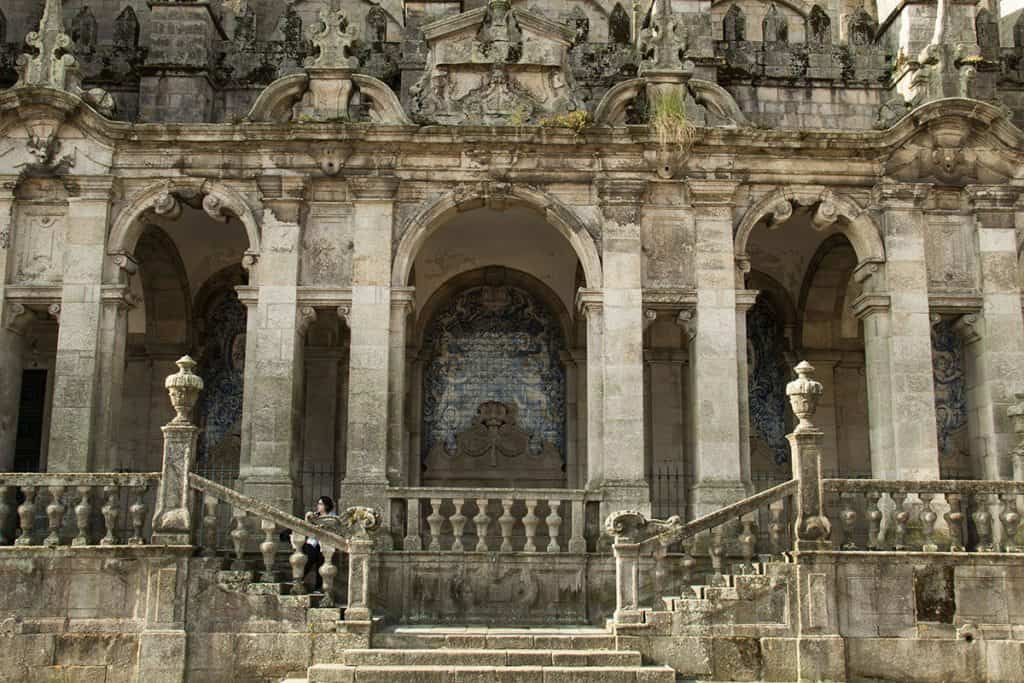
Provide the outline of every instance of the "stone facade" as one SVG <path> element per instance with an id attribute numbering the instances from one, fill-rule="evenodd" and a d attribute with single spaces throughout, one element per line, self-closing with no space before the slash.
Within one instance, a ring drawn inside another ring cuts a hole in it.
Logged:
<path id="1" fill-rule="evenodd" d="M 108 680 L 147 675 L 162 649 L 184 652 L 167 680 L 224 680 L 207 632 L 281 656 L 261 670 L 239 653 L 237 680 L 271 680 L 329 662 L 303 634 L 340 631 L 307 597 L 280 594 L 184 550 L 205 524 L 224 549 L 274 559 L 273 533 L 323 495 L 380 511 L 379 556 L 353 541 L 336 547 L 365 589 L 385 598 L 348 605 L 368 625 L 374 609 L 397 624 L 500 624 L 502 613 L 525 626 L 621 621 L 620 644 L 690 677 L 908 678 L 908 670 L 871 668 L 912 646 L 883 639 L 961 638 L 971 624 L 988 650 L 957 661 L 965 678 L 1006 676 L 998 653 L 1020 646 L 1014 611 L 965 611 L 975 579 L 990 571 L 1016 596 L 1013 559 L 834 557 L 827 530 L 860 547 L 929 552 L 965 545 L 1016 550 L 1016 488 L 1024 468 L 1011 417 L 1024 383 L 1023 282 L 1024 16 L 982 3 L 831 3 L 663 0 L 289 0 L 37 0 L 0 6 L 0 472 L 58 478 L 0 480 L 0 531 L 13 542 L 16 515 L 47 514 L 56 546 L 66 517 L 86 547 L 117 490 L 140 521 L 131 536 L 178 549 L 122 548 L 80 559 L 73 548 L 42 559 L 23 543 L 0 563 L 18 589 L 2 608 L 5 637 L 35 637 L 51 667 L 104 667 Z M 701 535 L 690 549 L 618 540 L 600 521 L 622 512 L 696 523 L 739 503 L 724 541 Z M 873 581 L 912 601 L 918 572 L 955 574 L 955 620 L 910 619 L 913 609 L 878 604 L 874 617 L 847 594 Z M 792 565 L 723 570 L 784 514 L 764 506 L 790 496 L 810 524 L 789 541 L 812 559 Z M 726 583 L 663 610 L 622 609 L 621 558 L 643 550 L 633 602 L 657 601 L 665 574 L 693 572 L 691 550 Z M 73 636 L 38 625 L 61 618 L 128 620 L 105 656 L 66 653 Z M 185 353 L 195 358 L 203 390 L 187 426 L 167 405 L 164 378 Z M 821 391 L 813 428 L 794 419 L 786 390 L 799 360 L 813 364 Z M 191 510 L 189 472 L 288 517 L 224 517 L 225 493 L 199 487 L 213 507 Z M 681 629 L 717 599 L 748 603 L 730 633 Z M 108 564 L 124 577 L 125 611 L 80 601 Z M 56 612 L 32 612 L 40 571 L 70 596 Z M 236 629 L 224 615 L 193 612 L 208 593 L 259 626 Z M 372 627 L 351 627 L 323 652 L 371 646 Z M 716 637 L 756 640 L 758 670 L 731 667 L 754 646 Z M 805 592 L 827 600 L 820 613 L 794 615 Z M 647 641 L 623 613 L 659 620 Z M 796 647 L 810 669 L 785 669 Z M 957 480 L 989 481 L 988 488 L 953 489 Z M 551 566 L 529 553 L 564 553 Z M 826 482 L 782 492 L 790 481 Z M 776 597 L 753 596 L 766 581 Z"/>

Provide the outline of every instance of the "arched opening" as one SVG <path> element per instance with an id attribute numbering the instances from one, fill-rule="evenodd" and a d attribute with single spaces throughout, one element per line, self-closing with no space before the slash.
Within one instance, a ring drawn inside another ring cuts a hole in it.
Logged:
<path id="1" fill-rule="evenodd" d="M 579 486 L 584 476 L 580 421 L 585 395 L 575 358 L 581 357 L 579 323 L 572 314 L 583 266 L 573 243 L 537 212 L 521 205 L 487 206 L 450 214 L 450 219 L 428 231 L 410 257 L 408 284 L 415 286 L 415 318 L 409 325 L 408 427 L 410 434 L 408 456 L 411 482 L 432 485 L 550 487 Z"/>
<path id="2" fill-rule="evenodd" d="M 759 222 L 747 232 L 745 244 L 752 268 L 746 279 L 747 287 L 761 292 L 747 316 L 749 405 L 750 423 L 750 468 L 757 487 L 791 477 L 789 446 L 784 437 L 793 426 L 784 389 L 792 376 L 790 368 L 800 360 L 807 360 L 817 368 L 816 377 L 825 385 L 825 393 L 816 413 L 815 424 L 823 430 L 822 467 L 827 476 L 858 477 L 871 476 L 867 388 L 863 330 L 851 307 L 862 291 L 853 273 L 864 258 L 847 235 L 858 233 L 844 216 L 821 220 L 824 211 L 819 203 L 787 203 L 776 207 L 774 225 Z"/>

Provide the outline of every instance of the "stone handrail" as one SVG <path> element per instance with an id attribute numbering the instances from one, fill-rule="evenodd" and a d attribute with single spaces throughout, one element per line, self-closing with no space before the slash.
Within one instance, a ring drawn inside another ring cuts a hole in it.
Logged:
<path id="1" fill-rule="evenodd" d="M 388 498 L 404 502 L 406 513 L 406 526 L 402 550 L 422 550 L 452 552 L 515 552 L 586 553 L 586 541 L 584 537 L 585 502 L 601 499 L 584 490 L 547 488 L 532 489 L 433 487 L 397 487 L 388 489 Z M 569 540 L 563 544 L 561 532 L 569 514 Z M 547 542 L 537 543 L 538 527 Z M 425 543 L 423 524 L 424 519 L 427 524 Z M 516 534 L 521 528 L 523 533 L 521 537 Z"/>
<path id="2" fill-rule="evenodd" d="M 41 544 L 50 547 L 65 544 L 66 536 L 62 535 L 64 523 L 69 511 L 74 533 L 69 541 L 72 546 L 104 545 L 141 545 L 149 542 L 147 525 L 150 509 L 148 494 L 157 488 L 161 477 L 160 473 L 2 473 L 0 477 L 0 545 L 31 546 L 37 544 L 36 529 L 38 512 L 45 513 L 47 534 Z M 126 522 L 131 528 L 122 535 L 121 523 Z M 102 525 L 98 524 L 93 515 L 97 508 Z M 19 504 L 15 493 L 20 493 L 22 499 Z"/>
<path id="3" fill-rule="evenodd" d="M 985 480 L 938 480 L 926 481 L 859 479 L 823 479 L 821 489 L 838 497 L 827 516 L 839 521 L 843 539 L 840 550 L 883 550 L 937 552 L 944 549 L 953 552 L 1024 552 L 1024 545 L 1018 539 L 1021 518 L 1017 501 L 1024 493 L 1024 482 Z M 867 521 L 866 538 L 862 544 L 859 538 L 861 518 Z M 945 522 L 944 530 L 937 525 L 940 518 Z M 977 539 L 971 548 L 969 539 Z"/>
<path id="4" fill-rule="evenodd" d="M 678 532 L 680 542 L 730 522 L 738 522 L 744 517 L 774 503 L 781 502 L 797 493 L 799 482 L 794 479 L 765 490 L 682 525 Z"/>

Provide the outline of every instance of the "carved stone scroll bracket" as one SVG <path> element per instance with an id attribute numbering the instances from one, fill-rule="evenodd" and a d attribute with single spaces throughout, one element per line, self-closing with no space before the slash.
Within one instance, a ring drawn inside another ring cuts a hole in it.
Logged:
<path id="1" fill-rule="evenodd" d="M 30 309 L 22 304 L 14 302 L 8 302 L 3 309 L 3 318 L 2 322 L 5 329 L 19 335 L 23 335 L 32 321 L 36 319 L 35 313 Z"/>
<path id="2" fill-rule="evenodd" d="M 984 321 L 982 316 L 976 313 L 967 313 L 960 316 L 953 324 L 952 330 L 960 337 L 966 347 L 981 340 L 983 336 L 982 330 Z"/>
<path id="3" fill-rule="evenodd" d="M 132 255 L 125 252 L 119 252 L 111 256 L 113 263 L 117 266 L 119 270 L 123 272 L 129 277 L 135 275 L 138 271 L 138 263 Z"/>
<path id="4" fill-rule="evenodd" d="M 697 311 L 693 309 L 680 310 L 676 317 L 676 323 L 682 330 L 688 342 L 692 342 L 697 337 Z"/>
<path id="5" fill-rule="evenodd" d="M 381 527 L 382 521 L 381 513 L 373 507 L 354 506 L 346 509 L 339 516 L 319 516 L 311 512 L 306 514 L 306 521 L 316 526 L 321 527 L 351 540 L 368 541 L 372 543 Z"/>
<path id="6" fill-rule="evenodd" d="M 337 314 L 346 327 L 351 328 L 351 304 L 344 304 L 337 307 Z"/>
<path id="7" fill-rule="evenodd" d="M 837 204 L 828 197 L 818 204 L 812 219 L 812 225 L 815 230 L 821 231 L 826 229 L 835 223 L 840 218 L 840 212 Z"/>
<path id="8" fill-rule="evenodd" d="M 658 317 L 658 312 L 653 309 L 645 309 L 643 315 L 643 328 L 646 333 L 650 328 L 656 321 Z"/>
<path id="9" fill-rule="evenodd" d="M 783 199 L 773 204 L 770 210 L 769 229 L 773 230 L 780 227 L 793 216 L 794 211 L 793 204 L 790 200 Z"/>
<path id="10" fill-rule="evenodd" d="M 62 309 L 60 303 L 54 303 L 49 306 L 47 310 L 48 315 L 52 318 L 59 324 L 60 322 L 61 311 Z"/>
<path id="11" fill-rule="evenodd" d="M 649 518 L 641 512 L 630 510 L 621 510 L 611 513 L 605 520 L 605 531 L 614 539 L 615 543 L 637 544 L 642 547 L 658 545 L 664 546 L 669 545 L 679 539 L 683 526 L 681 519 L 676 515 L 664 520 Z"/>
<path id="12" fill-rule="evenodd" d="M 315 308 L 307 306 L 299 308 L 297 312 L 296 331 L 298 335 L 305 336 L 310 328 L 317 320 L 317 313 Z"/>

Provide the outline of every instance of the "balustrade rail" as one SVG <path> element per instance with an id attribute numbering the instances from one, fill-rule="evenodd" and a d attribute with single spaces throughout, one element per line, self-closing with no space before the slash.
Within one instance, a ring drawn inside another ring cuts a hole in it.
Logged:
<path id="1" fill-rule="evenodd" d="M 0 473 L 0 545 L 33 546 L 143 545 L 150 541 L 153 503 L 161 475 L 157 473 Z"/>
<path id="2" fill-rule="evenodd" d="M 1024 548 L 1017 538 L 1020 527 L 1019 501 L 1024 494 L 1024 482 L 964 480 L 922 481 L 902 481 L 867 479 L 823 479 L 822 489 L 831 495 L 828 516 L 839 533 L 834 546 L 841 550 L 866 550 L 981 552 L 1024 552 Z"/>
<path id="3" fill-rule="evenodd" d="M 389 488 L 389 498 L 405 510 L 403 549 L 454 552 L 515 552 L 538 553 L 586 553 L 585 522 L 585 507 L 588 500 L 599 500 L 583 490 L 554 489 Z"/>

